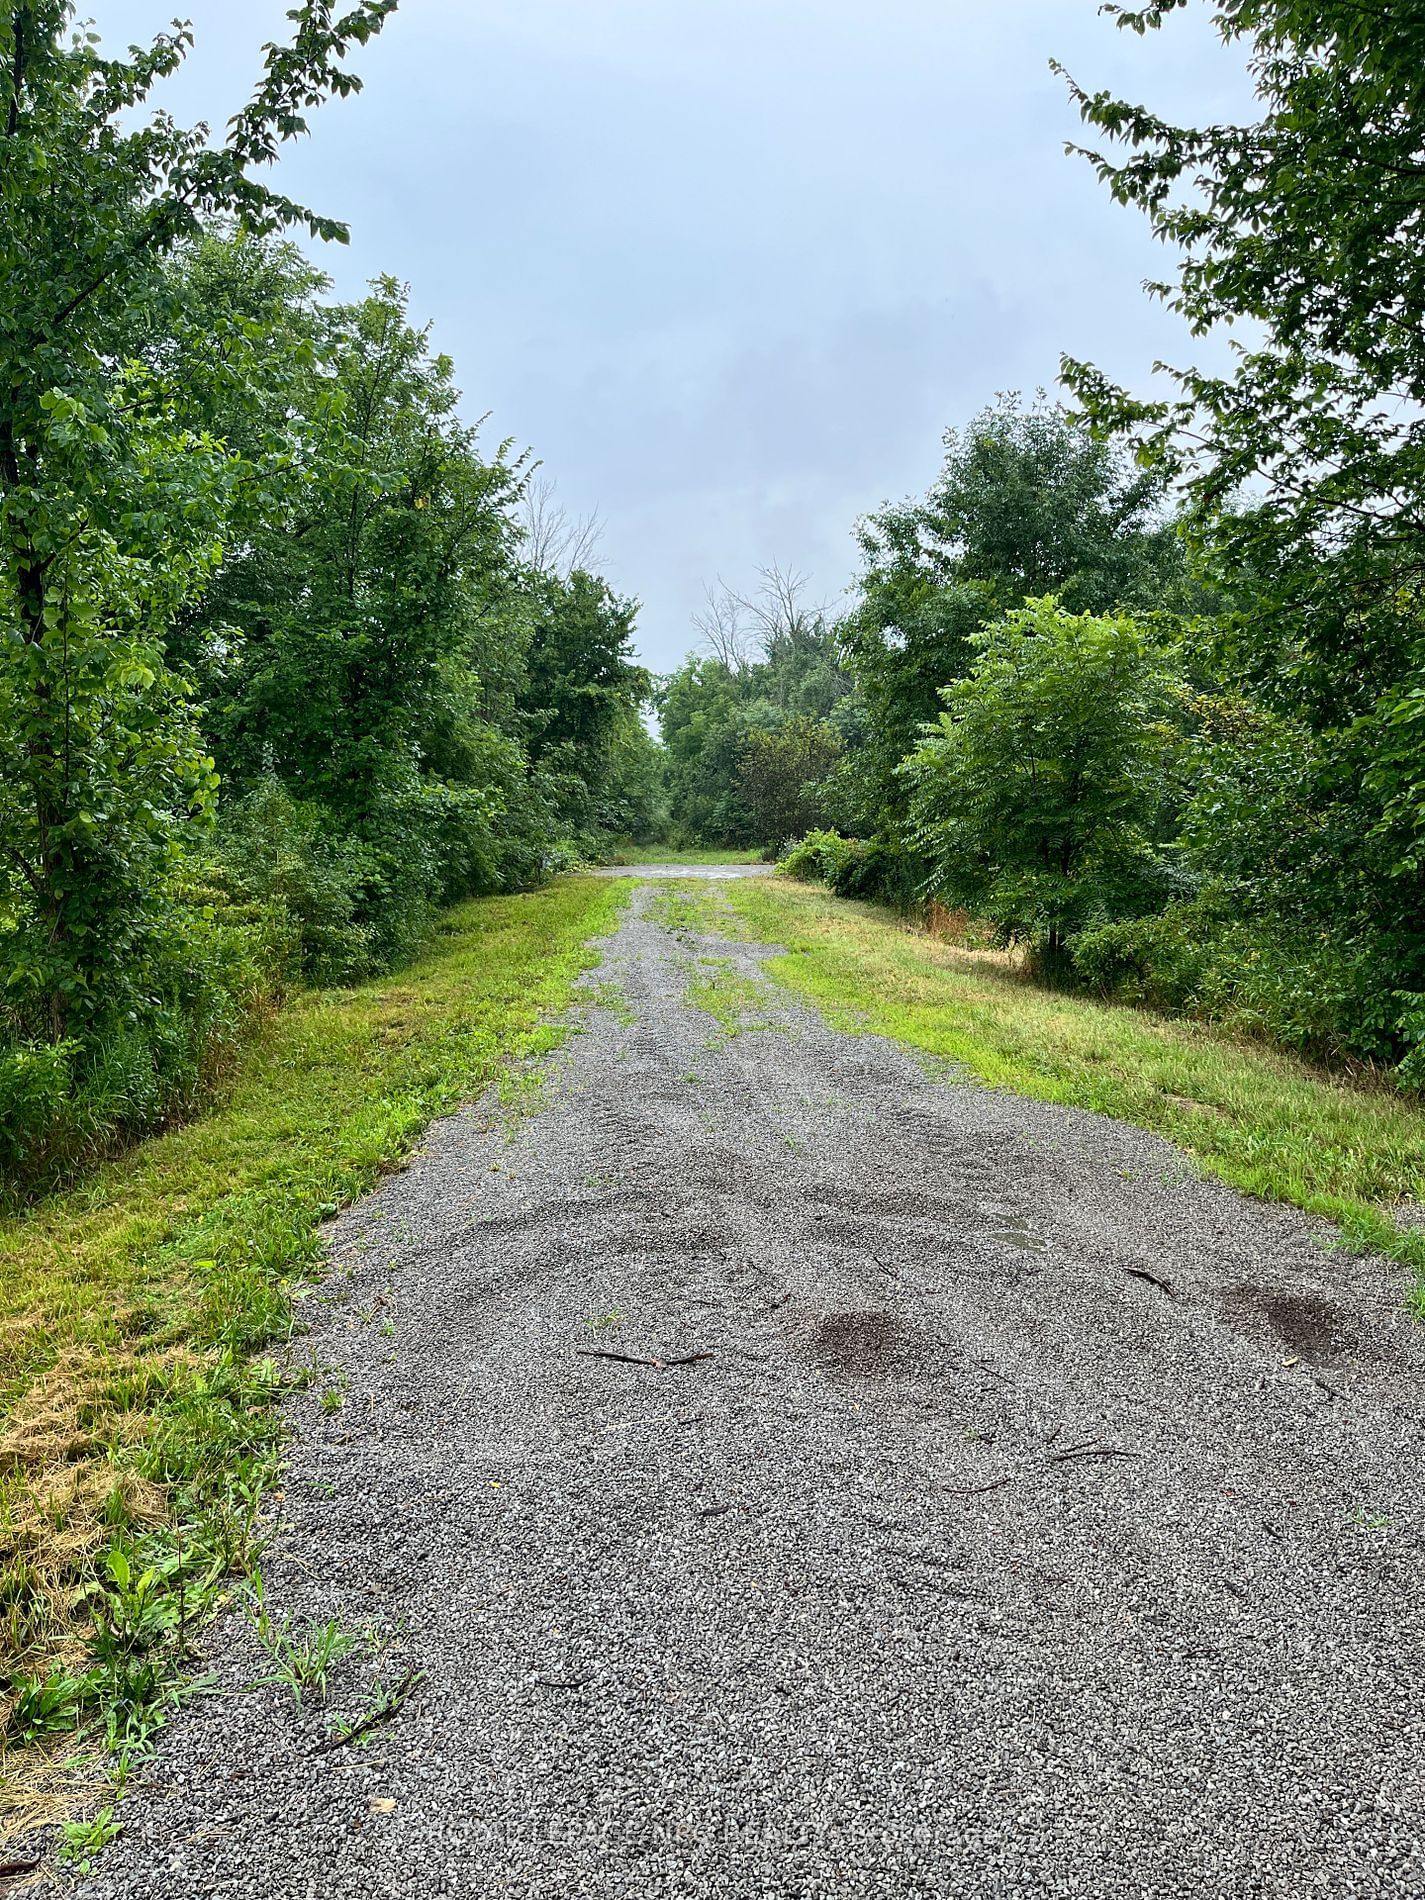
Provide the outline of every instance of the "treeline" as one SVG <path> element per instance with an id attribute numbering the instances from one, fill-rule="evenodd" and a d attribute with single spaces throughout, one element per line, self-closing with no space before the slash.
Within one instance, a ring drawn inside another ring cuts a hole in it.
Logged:
<path id="1" fill-rule="evenodd" d="M 1425 112 L 1416 17 L 1320 0 L 1236 0 L 1215 16 L 1224 40 L 1249 40 L 1262 115 L 1253 126 L 1184 130 L 1115 98 L 1073 90 L 1088 125 L 1125 151 L 1087 154 L 1117 198 L 1140 207 L 1182 261 L 1161 293 L 1198 331 L 1246 325 L 1232 374 L 1178 371 L 1166 401 L 1136 402 L 1085 363 L 1063 365 L 1076 408 L 1001 400 L 948 440 L 943 473 L 924 498 L 874 514 L 858 530 L 863 563 L 849 612 L 811 618 L 796 640 L 763 638 L 753 660 L 716 638 L 660 689 L 676 821 L 719 841 L 761 843 L 839 890 L 913 905 L 934 898 L 992 922 L 1003 942 L 1027 945 L 1042 972 L 1124 998 L 1227 1020 L 1322 1058 L 1388 1065 L 1405 1085 L 1425 1085 L 1425 264 L 1417 229 L 1425 192 Z M 1161 26 L 1178 0 L 1109 12 L 1137 32 Z M 757 798 L 772 760 L 782 771 L 776 800 Z"/>
<path id="2" fill-rule="evenodd" d="M 118 62 L 70 31 L 72 8 L 39 0 L 0 11 L 0 1171 L 34 1182 L 120 1133 L 148 1129 L 187 1104 L 258 1003 L 295 976 L 342 984 L 389 966 L 419 939 L 436 907 L 468 894 L 521 889 L 649 820 L 658 762 L 639 715 L 650 681 L 631 656 L 635 606 L 559 549 L 567 537 L 528 517 L 533 467 L 508 444 L 486 449 L 462 415 L 453 372 L 390 279 L 345 304 L 282 232 L 343 233 L 258 182 L 263 168 L 321 98 L 356 88 L 346 60 L 382 26 L 394 0 L 366 0 L 343 13 L 309 0 L 222 147 L 136 109 L 185 54 L 185 28 Z"/>

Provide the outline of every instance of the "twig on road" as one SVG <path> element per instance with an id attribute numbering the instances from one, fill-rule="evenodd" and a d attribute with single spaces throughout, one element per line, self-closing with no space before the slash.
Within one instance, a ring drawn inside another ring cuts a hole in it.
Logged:
<path id="1" fill-rule="evenodd" d="M 1136 1267 L 1128 1267 L 1123 1270 L 1128 1277 L 1134 1278 L 1152 1286 L 1171 1298 L 1175 1297 L 1171 1284 L 1148 1270 Z"/>
<path id="2" fill-rule="evenodd" d="M 575 1350 L 578 1355 L 598 1358 L 661 1370 L 686 1366 L 714 1357 L 714 1353 L 709 1350 L 673 1358 L 648 1357 L 621 1353 L 613 1350 L 580 1348 Z"/>
<path id="3" fill-rule="evenodd" d="M 400 1711 L 416 1686 L 424 1679 L 425 1671 L 413 1667 L 388 1691 L 381 1691 L 375 1707 L 348 1728 L 337 1730 L 311 1749 L 311 1756 L 321 1755 L 355 1743 L 373 1730 L 391 1719 Z"/>
<path id="4" fill-rule="evenodd" d="M 1057 1463 L 1081 1460 L 1108 1459 L 1136 1459 L 1142 1456 L 1141 1452 L 1096 1444 L 1087 1444 L 1049 1455 L 1046 1462 Z"/>

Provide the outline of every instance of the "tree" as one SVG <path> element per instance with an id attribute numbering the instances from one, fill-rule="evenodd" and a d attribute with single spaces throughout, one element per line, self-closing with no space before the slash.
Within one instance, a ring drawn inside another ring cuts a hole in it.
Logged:
<path id="1" fill-rule="evenodd" d="M 1158 852 L 1171 783 L 1169 767 L 1174 744 L 1168 667 L 1152 637 L 1128 616 L 1073 615 L 1048 596 L 1004 617 L 973 637 L 971 671 L 944 691 L 945 710 L 904 768 L 915 842 L 929 868 L 928 893 L 994 922 L 1002 941 L 1030 941 L 1054 961 L 1072 933 L 1088 924 L 1148 910 L 1161 900 L 1167 879 Z"/>
<path id="2" fill-rule="evenodd" d="M 1086 122 L 1124 150 L 1085 153 L 1116 198 L 1140 209 L 1179 259 L 1174 279 L 1152 287 L 1198 333 L 1236 330 L 1229 373 L 1181 367 L 1168 400 L 1138 401 L 1086 363 L 1066 359 L 1063 374 L 1098 431 L 1127 436 L 1147 463 L 1178 483 L 1190 502 L 1193 532 L 1243 604 L 1220 618 L 1210 655 L 1221 675 L 1309 734 L 1289 771 L 1290 796 L 1267 801 L 1285 829 L 1270 849 L 1261 842 L 1262 813 L 1228 802 L 1259 839 L 1258 862 L 1292 869 L 1256 878 L 1249 902 L 1288 930 L 1330 891 L 1333 907 L 1315 925 L 1357 955 L 1388 1015 L 1418 1040 L 1425 983 L 1425 713 L 1425 262 L 1418 229 L 1425 192 L 1425 91 L 1420 86 L 1421 6 L 1362 7 L 1358 0 L 1225 0 L 1213 14 L 1225 42 L 1249 41 L 1260 115 L 1254 123 L 1185 129 L 1114 97 L 1069 83 Z M 1182 0 L 1110 10 L 1139 33 L 1161 26 Z M 1261 764 L 1250 756 L 1228 774 L 1248 781 Z"/>
<path id="3" fill-rule="evenodd" d="M 339 16 L 326 0 L 309 0 L 294 13 L 290 43 L 268 49 L 263 79 L 217 149 L 161 113 L 142 125 L 134 118 L 157 82 L 176 71 L 192 39 L 183 27 L 121 61 L 102 58 L 92 34 L 70 40 L 68 0 L 19 0 L 0 11 L 0 629 L 0 833 L 5 975 L 13 1004 L 54 1042 L 113 999 L 138 964 L 136 944 L 160 924 L 168 873 L 187 823 L 210 803 L 215 778 L 163 645 L 167 627 L 217 563 L 231 478 L 222 444 L 191 421 L 162 367 L 134 354 L 133 340 L 158 326 L 171 289 L 164 258 L 208 220 L 229 215 L 265 231 L 300 223 L 322 237 L 342 237 L 342 228 L 273 191 L 255 176 L 306 124 L 304 113 L 329 95 L 357 89 L 344 57 L 379 31 L 396 0 L 362 0 Z"/>
<path id="4" fill-rule="evenodd" d="M 596 512 L 584 518 L 572 518 L 557 498 L 557 484 L 543 477 L 531 480 L 524 489 L 521 519 L 525 558 L 536 572 L 564 580 L 578 570 L 589 571 L 602 535 L 602 524 Z"/>
<path id="5" fill-rule="evenodd" d="M 1145 212 L 1157 237 L 1180 254 L 1176 280 L 1150 286 L 1196 333 L 1247 325 L 1253 341 L 1234 341 L 1235 367 L 1222 375 L 1189 366 L 1172 372 L 1179 394 L 1168 401 L 1136 401 L 1087 364 L 1066 358 L 1063 373 L 1100 431 L 1131 434 L 1147 462 L 1182 483 L 1229 572 L 1252 574 L 1255 598 L 1236 634 L 1236 652 L 1259 685 L 1329 725 L 1391 693 L 1420 647 L 1422 564 L 1425 558 L 1425 265 L 1417 232 L 1425 180 L 1425 96 L 1419 84 L 1422 20 L 1419 3 L 1368 9 L 1355 0 L 1232 0 L 1213 15 L 1224 41 L 1250 40 L 1260 120 L 1197 130 L 1176 126 L 1132 104 L 1068 83 L 1086 122 L 1129 151 L 1117 161 L 1102 151 L 1083 152 L 1116 198 Z M 1108 8 L 1125 28 L 1157 28 L 1184 0 L 1163 0 L 1142 9 Z"/>
<path id="6" fill-rule="evenodd" d="M 749 746 L 756 739 L 757 773 L 770 766 L 776 747 L 764 747 L 763 740 L 792 723 L 822 728 L 839 756 L 849 724 L 847 708 L 854 685 L 840 664 L 838 629 L 827 619 L 824 607 L 807 604 L 805 577 L 775 564 L 760 571 L 755 587 L 740 595 L 722 581 L 706 589 L 708 607 L 693 618 L 711 654 L 691 657 L 679 671 L 660 683 L 658 701 L 663 739 L 667 751 L 670 813 L 677 832 L 697 840 L 733 845 L 781 843 L 787 831 L 766 831 L 767 815 L 753 816 L 741 767 Z M 790 762 L 796 747 L 790 744 L 781 750 Z"/>
<path id="7" fill-rule="evenodd" d="M 533 762 L 551 778 L 564 825 L 590 849 L 600 834 L 620 834 L 637 822 L 643 791 L 635 792 L 641 769 L 633 727 L 652 688 L 651 675 L 632 658 L 637 602 L 619 597 L 602 578 L 578 569 L 565 579 L 537 576 L 528 592 L 532 626 L 519 702 Z"/>
<path id="8" fill-rule="evenodd" d="M 753 730 L 746 738 L 738 765 L 737 785 L 750 814 L 755 842 L 766 848 L 777 847 L 789 839 L 799 838 L 822 822 L 825 814 L 824 782 L 842 754 L 842 741 L 828 724 L 800 714 L 769 730 Z"/>
<path id="9" fill-rule="evenodd" d="M 889 818 L 900 799 L 893 771 L 914 745 L 921 726 L 938 716 L 941 689 L 967 671 L 978 629 L 1030 598 L 1052 592 L 1070 611 L 1099 613 L 1121 608 L 1157 609 L 1167 604 L 1182 567 L 1172 527 L 1163 512 L 1163 479 L 1136 469 L 1127 453 L 1102 442 L 1042 395 L 1027 408 L 1016 394 L 998 398 L 963 431 L 947 430 L 943 470 L 924 498 L 884 508 L 860 523 L 858 537 L 864 562 L 858 607 L 841 628 L 847 659 L 867 706 L 869 736 Z"/>

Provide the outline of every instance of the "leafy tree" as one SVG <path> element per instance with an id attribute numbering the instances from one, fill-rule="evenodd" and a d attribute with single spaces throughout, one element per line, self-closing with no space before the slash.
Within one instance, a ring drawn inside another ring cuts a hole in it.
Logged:
<path id="1" fill-rule="evenodd" d="M 1152 287 L 1199 334 L 1246 321 L 1254 339 L 1237 345 L 1230 373 L 1176 370 L 1177 399 L 1137 402 L 1086 364 L 1066 359 L 1065 376 L 1101 429 L 1130 431 L 1155 465 L 1182 482 L 1229 568 L 1255 577 L 1251 621 L 1264 637 L 1238 643 L 1261 686 L 1291 695 L 1317 722 L 1368 710 L 1419 646 L 1422 548 L 1425 543 L 1425 266 L 1418 235 L 1425 142 L 1425 96 L 1419 84 L 1422 21 L 1418 4 L 1368 9 L 1355 0 L 1232 0 L 1213 14 L 1224 41 L 1250 40 L 1260 120 L 1199 130 L 1177 126 L 1131 104 L 1069 84 L 1085 120 L 1128 154 L 1085 153 L 1116 198 L 1145 212 L 1158 238 L 1181 255 L 1176 279 Z M 1184 0 L 1161 0 L 1143 9 L 1108 8 L 1135 32 L 1159 26 Z"/>
<path id="2" fill-rule="evenodd" d="M 1099 613 L 1118 608 L 1161 609 L 1182 572 L 1174 531 L 1163 515 L 1163 479 L 1136 468 L 1128 454 L 1101 441 L 1043 396 L 1027 407 L 1011 394 L 983 410 L 964 431 L 948 430 L 943 470 L 924 498 L 885 508 L 861 522 L 858 535 L 864 562 L 858 607 L 842 628 L 849 663 L 866 702 L 869 734 L 889 807 L 897 803 L 892 773 L 940 707 L 940 690 L 968 670 L 978 629 L 1032 597 L 1053 593 L 1070 611 Z"/>
<path id="3" fill-rule="evenodd" d="M 1355 0 L 1225 0 L 1213 12 L 1223 40 L 1248 43 L 1260 114 L 1253 124 L 1184 128 L 1110 95 L 1071 88 L 1087 123 L 1122 149 L 1086 154 L 1117 199 L 1141 209 L 1178 259 L 1175 277 L 1154 289 L 1198 334 L 1236 326 L 1235 363 L 1225 374 L 1184 366 L 1168 401 L 1136 401 L 1085 362 L 1065 361 L 1065 377 L 1100 432 L 1121 432 L 1190 499 L 1195 532 L 1243 603 L 1218 624 L 1213 656 L 1220 673 L 1308 732 L 1295 750 L 1250 748 L 1226 776 L 1247 786 L 1272 764 L 1291 770 L 1262 808 L 1230 797 L 1219 815 L 1222 854 L 1237 857 L 1233 837 L 1254 837 L 1259 873 L 1239 897 L 1275 928 L 1294 932 L 1314 907 L 1318 929 L 1351 946 L 1394 1005 L 1401 1036 L 1418 1035 L 1425 985 L 1425 767 L 1425 262 L 1419 240 L 1425 145 L 1420 6 L 1364 7 Z M 1161 26 L 1182 0 L 1108 10 L 1138 33 Z M 1281 827 L 1270 845 L 1262 833 L 1270 813 Z M 1310 960 L 1298 965 L 1297 983 L 1312 983 Z"/>
<path id="4" fill-rule="evenodd" d="M 677 835 L 699 841 L 735 846 L 753 843 L 753 821 L 738 788 L 738 766 L 752 721 L 763 715 L 755 706 L 750 687 L 721 660 L 694 655 L 676 672 L 659 682 L 657 700 L 663 744 L 666 752 L 671 818 Z"/>
<path id="5" fill-rule="evenodd" d="M 742 596 L 721 583 L 707 591 L 707 607 L 695 620 L 709 654 L 691 656 L 680 670 L 661 683 L 658 698 L 663 739 L 667 751 L 671 817 L 681 835 L 732 845 L 779 843 L 786 833 L 767 833 L 750 806 L 740 768 L 752 741 L 792 723 L 826 725 L 836 737 L 828 742 L 839 753 L 856 724 L 853 683 L 840 663 L 839 634 L 822 609 L 807 604 L 805 578 L 774 565 L 762 571 L 754 589 Z"/>
<path id="6" fill-rule="evenodd" d="M 54 1041 L 119 997 L 141 1010 L 146 976 L 141 944 L 162 927 L 167 876 L 186 824 L 210 803 L 214 774 L 164 649 L 165 629 L 215 566 L 229 499 L 229 469 L 221 444 L 191 421 L 161 365 L 134 355 L 133 338 L 160 326 L 171 288 L 164 257 L 211 218 L 237 216 L 255 230 L 304 223 L 318 236 L 341 237 L 342 229 L 276 193 L 256 177 L 326 95 L 357 88 L 344 57 L 378 31 L 396 0 L 363 0 L 341 15 L 320 0 L 298 7 L 290 43 L 269 49 L 262 83 L 216 149 L 160 112 L 145 124 L 136 117 L 156 83 L 176 71 L 191 40 L 183 27 L 121 61 L 102 58 L 92 35 L 70 38 L 67 0 L 19 0 L 0 11 L 0 629 L 0 837 L 5 975 L 13 1008 Z"/>
<path id="7" fill-rule="evenodd" d="M 1074 615 L 1048 596 L 1004 617 L 970 639 L 974 659 L 967 677 L 947 687 L 938 728 L 926 736 L 904 769 L 916 842 L 930 870 L 929 892 L 993 922 L 1004 941 L 1027 940 L 1057 959 L 1071 933 L 1088 923 L 1150 909 L 1161 899 L 1167 881 L 1159 854 L 1174 745 L 1169 668 L 1151 635 L 1128 616 Z"/>
<path id="8" fill-rule="evenodd" d="M 825 723 L 800 714 L 771 729 L 752 731 L 746 738 L 738 766 L 738 787 L 750 813 L 755 842 L 769 848 L 792 838 L 799 838 L 821 822 L 825 814 L 825 781 L 842 754 L 842 743 L 833 729 Z"/>

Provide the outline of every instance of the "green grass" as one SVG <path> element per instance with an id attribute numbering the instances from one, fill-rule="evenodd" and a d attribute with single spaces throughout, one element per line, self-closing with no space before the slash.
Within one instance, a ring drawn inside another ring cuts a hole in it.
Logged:
<path id="1" fill-rule="evenodd" d="M 1164 1135 L 1190 1154 L 1202 1169 L 1258 1197 L 1285 1202 L 1340 1223 L 1346 1244 L 1381 1249 L 1413 1269 L 1413 1304 L 1425 1316 L 1425 1233 L 1403 1231 L 1394 1215 L 1397 1205 L 1425 1203 L 1425 1109 L 1389 1088 L 1354 1085 L 1265 1046 L 1235 1039 L 1212 1028 L 1038 986 L 1001 956 L 944 944 L 874 906 L 846 902 L 814 888 L 769 880 L 723 886 L 702 913 L 706 929 L 733 927 L 751 939 L 784 944 L 790 953 L 767 966 L 774 982 L 818 1008 L 830 1023 L 851 1033 L 876 1032 L 931 1057 L 959 1065 L 987 1083 L 1032 1097 L 1101 1112 Z M 693 907 L 702 895 L 681 885 Z"/>
<path id="2" fill-rule="evenodd" d="M 759 850 L 743 850 L 695 849 L 679 850 L 651 845 L 621 847 L 611 858 L 610 863 L 617 866 L 635 866 L 651 864 L 688 865 L 751 865 L 764 862 Z"/>
<path id="3" fill-rule="evenodd" d="M 708 1046 L 720 1046 L 744 1033 L 785 1033 L 780 1025 L 768 1020 L 765 1009 L 766 995 L 765 987 L 737 973 L 729 959 L 700 956 L 687 992 L 687 1001 L 713 1018 L 719 1030 Z"/>
<path id="4" fill-rule="evenodd" d="M 449 913 L 421 957 L 394 975 L 349 991 L 302 994 L 266 1024 L 209 1113 L 110 1162 L 80 1184 L 0 1223 L 0 1633 L 10 1696 L 4 1737 L 15 1825 L 36 1817 L 54 1784 L 34 1763 L 72 1750 L 76 1731 L 102 1725 L 121 1756 L 146 1740 L 193 1620 L 251 1560 L 260 1501 L 280 1449 L 272 1405 L 286 1378 L 263 1350 L 293 1332 L 293 1298 L 320 1263 L 319 1223 L 402 1160 L 432 1119 L 504 1077 L 512 1063 L 555 1046 L 567 1032 L 546 1017 L 569 1002 L 575 975 L 595 960 L 587 941 L 610 927 L 631 886 L 588 877 L 522 897 L 472 902 Z"/>

